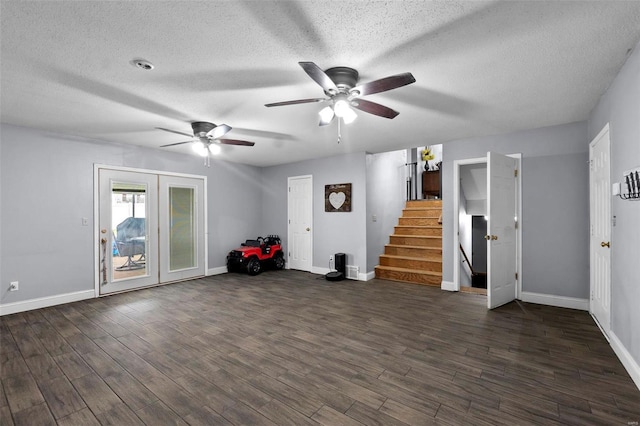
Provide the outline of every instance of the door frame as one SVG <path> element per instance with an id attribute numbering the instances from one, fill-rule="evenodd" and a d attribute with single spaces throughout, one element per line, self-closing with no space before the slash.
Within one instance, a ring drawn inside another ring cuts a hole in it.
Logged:
<path id="1" fill-rule="evenodd" d="M 103 297 L 100 293 L 100 274 L 98 273 L 100 268 L 100 258 L 99 235 L 100 231 L 99 214 L 100 210 L 99 195 L 100 190 L 99 185 L 99 173 L 100 169 L 106 169 L 116 171 L 143 173 L 187 178 L 200 179 L 204 180 L 204 236 L 205 240 L 204 249 L 204 267 L 206 276 L 208 269 L 208 225 L 207 176 L 147 169 L 111 165 L 98 163 L 94 163 L 93 184 L 94 198 L 93 219 L 93 240 L 92 238 L 94 257 L 94 298 Z M 162 285 L 168 283 L 161 283 L 155 285 Z M 103 295 L 107 296 L 114 293 Z"/>
<path id="2" fill-rule="evenodd" d="M 592 317 L 608 342 L 610 338 L 609 335 L 611 331 L 611 276 L 611 255 L 609 255 L 608 298 L 609 303 L 608 310 L 609 317 L 606 325 L 602 324 L 598 318 L 594 314 L 593 306 L 594 300 L 594 283 L 593 270 L 595 253 L 594 248 L 594 237 L 591 231 L 589 233 L 589 254 L 590 258 L 589 287 L 589 313 Z M 592 230 L 594 225 L 593 212 L 593 206 L 592 202 L 594 197 L 593 174 L 592 170 L 593 158 L 593 151 L 595 144 L 601 140 L 606 134 L 609 144 L 607 153 L 609 165 L 609 174 L 607 177 L 606 187 L 611 189 L 611 145 L 610 126 L 607 122 L 598 134 L 589 142 L 589 219 L 590 230 Z M 613 216 L 611 195 L 605 199 L 608 204 L 609 219 L 606 221 L 609 227 L 609 243 L 613 244 L 612 222 L 610 221 Z"/>
<path id="3" fill-rule="evenodd" d="M 443 282 L 442 290 L 460 291 L 460 253 L 458 248 L 460 243 L 459 234 L 459 224 L 458 215 L 460 204 L 460 168 L 465 165 L 480 164 L 487 164 L 487 157 L 478 157 L 476 158 L 453 160 L 453 214 L 455 218 L 453 222 L 453 244 L 452 248 L 453 254 L 453 285 L 445 287 Z M 522 292 L 522 231 L 522 153 L 508 154 L 507 156 L 516 159 L 518 174 L 516 182 L 516 209 L 518 220 L 518 225 L 516 231 L 517 242 L 516 243 L 516 258 L 518 279 L 516 285 L 516 299 L 519 299 Z"/>
<path id="4" fill-rule="evenodd" d="M 290 269 L 290 264 L 291 242 L 293 241 L 290 220 L 290 193 L 289 189 L 291 186 L 291 181 L 294 179 L 310 179 L 311 195 L 311 207 L 310 211 L 311 217 L 310 243 L 309 251 L 311 262 L 310 268 L 308 272 L 312 272 L 313 268 L 313 241 L 314 229 L 313 220 L 314 216 L 313 211 L 313 197 L 314 193 L 313 182 L 313 175 L 301 175 L 297 176 L 291 176 L 287 177 L 287 251 L 286 249 L 287 255 L 286 269 Z"/>

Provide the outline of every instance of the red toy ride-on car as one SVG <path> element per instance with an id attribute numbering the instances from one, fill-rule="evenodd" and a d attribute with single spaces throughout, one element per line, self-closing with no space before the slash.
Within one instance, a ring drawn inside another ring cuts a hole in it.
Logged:
<path id="1" fill-rule="evenodd" d="M 227 268 L 229 272 L 240 271 L 245 271 L 250 275 L 256 275 L 260 273 L 264 267 L 270 266 L 276 269 L 283 269 L 285 265 L 285 261 L 280 238 L 276 235 L 270 235 L 266 238 L 260 237 L 254 240 L 246 240 L 240 247 L 229 252 L 227 256 Z"/>

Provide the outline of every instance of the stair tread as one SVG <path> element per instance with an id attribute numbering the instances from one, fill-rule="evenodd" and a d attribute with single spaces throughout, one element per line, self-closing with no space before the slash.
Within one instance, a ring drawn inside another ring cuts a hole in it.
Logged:
<path id="1" fill-rule="evenodd" d="M 423 275 L 438 276 L 442 276 L 442 272 L 430 271 L 426 270 L 422 270 L 407 268 L 388 266 L 378 265 L 374 268 L 384 270 L 407 273 L 411 273 Z"/>
<path id="2" fill-rule="evenodd" d="M 401 219 L 437 219 L 437 217 L 431 216 L 400 216 Z"/>
<path id="3" fill-rule="evenodd" d="M 443 248 L 439 247 L 419 246 L 396 244 L 391 243 L 386 245 L 387 247 L 400 248 L 414 249 L 429 250 L 436 250 L 441 251 L 442 249 Z"/>
<path id="4" fill-rule="evenodd" d="M 442 236 L 421 235 L 415 235 L 397 234 L 391 234 L 391 236 L 406 238 L 425 238 L 442 239 Z"/>
<path id="5" fill-rule="evenodd" d="M 384 257 L 388 258 L 399 259 L 413 260 L 431 262 L 442 263 L 442 260 L 435 259 L 435 260 L 431 259 L 427 259 L 423 257 L 415 257 L 398 255 L 386 254 L 381 254 L 380 257 Z"/>
<path id="6" fill-rule="evenodd" d="M 395 227 L 402 228 L 421 228 L 436 229 L 440 229 L 443 227 L 440 225 L 395 225 Z"/>

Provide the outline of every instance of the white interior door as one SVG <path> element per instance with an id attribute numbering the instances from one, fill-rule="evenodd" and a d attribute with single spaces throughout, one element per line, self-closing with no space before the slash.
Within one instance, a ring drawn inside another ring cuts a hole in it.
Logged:
<path id="1" fill-rule="evenodd" d="M 187 279 L 205 275 L 205 236 L 204 179 L 159 175 L 159 219 L 160 257 L 159 261 L 160 271 L 160 282 L 167 282 Z"/>
<path id="2" fill-rule="evenodd" d="M 610 328 L 610 306 L 611 284 L 610 257 L 611 218 L 610 169 L 610 142 L 608 126 L 590 143 L 590 222 L 591 226 L 590 249 L 591 263 L 590 272 L 590 285 L 591 291 L 590 310 L 593 316 L 607 336 Z"/>
<path id="3" fill-rule="evenodd" d="M 311 272 L 312 266 L 312 235 L 313 207 L 313 195 L 312 176 L 288 177 L 288 249 L 288 268 Z"/>
<path id="4" fill-rule="evenodd" d="M 113 170 L 99 169 L 99 221 L 98 242 L 100 246 L 99 282 L 100 294 L 105 294 L 134 289 L 158 283 L 158 224 L 157 219 L 158 199 L 157 176 L 152 174 Z"/>
<path id="5" fill-rule="evenodd" d="M 487 156 L 487 212 L 488 218 L 487 231 L 487 298 L 488 308 L 492 309 L 507 303 L 515 299 L 516 295 L 517 250 L 516 229 L 516 159 L 495 153 L 489 152 Z"/>

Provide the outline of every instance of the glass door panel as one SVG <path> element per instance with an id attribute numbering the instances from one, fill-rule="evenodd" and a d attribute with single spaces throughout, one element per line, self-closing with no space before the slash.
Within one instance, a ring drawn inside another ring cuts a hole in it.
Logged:
<path id="1" fill-rule="evenodd" d="M 148 232 L 146 220 L 146 197 L 147 189 L 146 185 L 134 184 L 113 181 L 111 192 L 111 232 L 114 239 L 111 252 L 112 277 L 114 281 L 147 275 L 146 260 L 146 236 Z"/>
<path id="2" fill-rule="evenodd" d="M 182 269 L 195 267 L 197 265 L 196 258 L 197 247 L 195 199 L 195 188 L 183 187 L 169 187 L 169 271 L 174 271 Z"/>
<path id="3" fill-rule="evenodd" d="M 160 175 L 159 180 L 159 204 L 160 244 L 168 249 L 160 251 L 160 281 L 165 282 L 181 280 L 205 275 L 205 248 L 204 193 L 204 179 Z"/>

